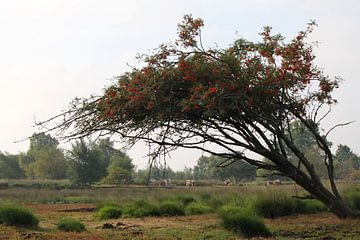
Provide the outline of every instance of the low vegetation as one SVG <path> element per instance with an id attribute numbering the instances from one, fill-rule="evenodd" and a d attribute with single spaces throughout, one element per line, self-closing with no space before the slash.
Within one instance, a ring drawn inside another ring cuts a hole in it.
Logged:
<path id="1" fill-rule="evenodd" d="M 224 206 L 220 211 L 220 217 L 222 221 L 223 226 L 228 230 L 233 231 L 242 235 L 247 238 L 251 237 L 262 236 L 267 237 L 271 235 L 270 230 L 266 226 L 263 220 L 258 216 L 249 208 L 243 208 L 231 206 Z"/>
<path id="2" fill-rule="evenodd" d="M 114 219 L 118 218 L 122 216 L 122 211 L 120 207 L 115 205 L 106 205 L 102 207 L 97 211 L 96 216 L 97 217 L 102 220 L 107 219 Z"/>
<path id="3" fill-rule="evenodd" d="M 86 230 L 85 225 L 78 220 L 72 219 L 63 219 L 57 224 L 57 228 L 62 231 L 69 232 L 81 232 Z"/>
<path id="4" fill-rule="evenodd" d="M 14 205 L 0 205 L 0 223 L 4 223 L 4 224 L 12 226 L 31 227 L 35 227 L 38 225 L 39 221 L 37 217 L 29 210 L 25 208 L 16 206 Z"/>

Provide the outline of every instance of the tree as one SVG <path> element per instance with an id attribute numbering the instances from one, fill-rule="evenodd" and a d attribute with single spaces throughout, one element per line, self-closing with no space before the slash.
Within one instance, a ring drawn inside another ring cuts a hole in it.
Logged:
<path id="1" fill-rule="evenodd" d="M 110 160 L 110 164 L 108 168 L 108 172 L 107 176 L 102 180 L 106 183 L 123 185 L 121 184 L 127 184 L 131 182 L 132 182 L 132 176 L 135 167 L 132 162 L 132 159 L 130 158 L 125 154 L 119 151 L 118 154 L 113 155 Z"/>
<path id="2" fill-rule="evenodd" d="M 214 156 L 203 156 L 199 158 L 197 164 L 194 168 L 194 174 L 197 179 L 214 179 L 225 180 L 231 178 L 238 182 L 242 180 L 254 180 L 256 177 L 256 168 L 243 161 L 237 161 L 230 165 L 232 166 L 226 166 L 228 159 L 217 156 L 213 155 Z"/>
<path id="3" fill-rule="evenodd" d="M 360 157 L 356 154 L 346 145 L 344 145 L 340 144 L 337 148 L 335 155 L 335 159 L 340 162 L 344 162 L 348 161 L 351 162 L 353 168 L 358 169 L 360 169 Z"/>
<path id="4" fill-rule="evenodd" d="M 88 143 L 81 139 L 75 142 L 72 146 L 72 148 L 69 152 L 68 156 L 67 156 L 69 164 L 69 175 L 72 183 L 81 186 L 89 186 L 95 182 L 99 181 L 103 176 L 101 170 L 99 171 L 103 166 L 103 164 L 101 161 L 101 152 L 93 148 L 91 143 Z"/>
<path id="5" fill-rule="evenodd" d="M 62 150 L 58 148 L 59 142 L 49 134 L 41 133 L 34 133 L 30 139 L 30 145 L 29 149 L 26 154 L 21 157 L 21 164 L 25 172 L 27 177 L 32 178 L 55 179 L 62 179 L 66 178 L 67 167 L 67 163 Z"/>
<path id="6" fill-rule="evenodd" d="M 19 179 L 24 178 L 24 173 L 20 166 L 19 161 L 19 156 L 17 155 L 12 155 L 0 152 L 0 179 Z"/>
<path id="7" fill-rule="evenodd" d="M 179 40 L 173 43 L 162 45 L 150 55 L 143 56 L 144 66 L 140 68 L 134 68 L 118 77 L 113 85 L 107 88 L 102 96 L 95 96 L 85 99 L 76 99 L 72 102 L 71 109 L 57 116 L 63 120 L 51 129 L 61 131 L 63 137 L 70 139 L 79 138 L 96 133 L 119 135 L 124 142 L 130 145 L 139 140 L 158 145 L 153 154 L 167 152 L 179 147 L 202 150 L 207 153 L 226 158 L 229 164 L 238 161 L 244 161 L 261 169 L 271 170 L 292 179 L 310 193 L 311 196 L 321 201 L 339 218 L 360 217 L 360 212 L 350 208 L 344 201 L 335 185 L 333 156 L 326 138 L 330 132 L 319 134 L 320 124 L 326 115 L 320 114 L 337 102 L 332 96 L 333 90 L 338 87 L 339 78 L 331 79 L 314 63 L 313 45 L 306 42 L 306 38 L 313 30 L 315 23 L 310 23 L 306 29 L 298 33 L 295 38 L 288 42 L 279 34 L 271 34 L 271 27 L 265 27 L 261 34 L 262 42 L 253 42 L 239 38 L 230 47 L 223 49 L 213 48 L 205 49 L 201 40 L 201 28 L 204 22 L 187 14 L 179 25 Z M 329 189 L 324 185 L 314 167 L 291 137 L 291 124 L 295 121 L 300 121 L 311 133 L 324 157 L 320 162 L 325 166 L 329 181 Z M 297 159 L 296 165 L 289 160 L 289 154 L 286 149 L 290 150 Z M 254 157 L 249 152 L 265 157 L 270 162 L 263 162 Z M 55 122 L 56 117 L 39 125 Z"/>

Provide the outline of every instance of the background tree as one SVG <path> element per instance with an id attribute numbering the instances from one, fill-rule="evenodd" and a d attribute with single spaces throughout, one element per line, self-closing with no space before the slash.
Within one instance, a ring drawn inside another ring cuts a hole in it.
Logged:
<path id="1" fill-rule="evenodd" d="M 135 167 L 132 162 L 132 159 L 124 153 L 120 152 L 122 151 L 117 151 L 116 154 L 112 154 L 111 158 L 110 159 L 110 164 L 108 168 L 108 173 L 106 177 L 104 178 L 103 182 L 112 184 L 116 184 L 120 185 L 127 184 L 131 183 L 133 179 L 134 169 Z"/>
<path id="2" fill-rule="evenodd" d="M 101 170 L 103 166 L 103 162 L 101 160 L 101 152 L 98 150 L 93 148 L 93 144 L 85 142 L 85 140 L 81 139 L 73 144 L 71 149 L 67 155 L 69 167 L 69 176 L 73 184 L 81 186 L 89 186 L 95 182 L 100 181 L 103 175 Z"/>
<path id="3" fill-rule="evenodd" d="M 20 166 L 19 161 L 19 156 L 17 155 L 13 155 L 0 152 L 0 179 L 20 179 L 25 177 L 24 173 Z"/>
<path id="4" fill-rule="evenodd" d="M 197 179 L 216 179 L 221 180 L 232 179 L 238 182 L 244 180 L 251 181 L 256 179 L 256 167 L 252 166 L 244 161 L 237 161 L 229 166 L 223 165 L 227 163 L 227 159 L 216 156 L 203 156 L 199 158 L 197 164 L 194 168 L 194 174 Z"/>
<path id="5" fill-rule="evenodd" d="M 179 26 L 179 40 L 174 43 L 162 45 L 150 55 L 144 57 L 144 68 L 136 68 L 118 77 L 116 82 L 105 90 L 103 96 L 74 100 L 70 110 L 58 116 L 64 120 L 52 130 L 59 130 L 68 139 L 79 138 L 100 132 L 100 134 L 118 134 L 125 143 L 132 144 L 138 140 L 144 140 L 158 146 L 153 154 L 166 152 L 179 147 L 196 149 L 225 158 L 231 163 L 238 161 L 244 161 L 259 168 L 270 170 L 292 179 L 325 205 L 339 218 L 360 217 L 360 212 L 350 208 L 343 200 L 335 184 L 333 156 L 326 137 L 330 132 L 319 134 L 321 120 L 325 117 L 319 113 L 337 102 L 332 97 L 333 90 L 338 87 L 339 78 L 331 79 L 316 66 L 314 60 L 313 45 L 307 43 L 306 38 L 312 32 L 314 23 L 310 23 L 307 29 L 299 32 L 295 38 L 287 43 L 280 34 L 271 34 L 271 27 L 265 27 L 261 34 L 262 42 L 253 42 L 240 38 L 227 48 L 223 49 L 213 48 L 205 49 L 200 37 L 203 21 L 187 15 Z M 325 166 L 330 187 L 324 185 L 317 171 L 291 137 L 291 124 L 295 121 L 300 121 L 311 133 L 324 157 L 320 162 Z M 289 160 L 288 148 L 298 160 L 298 165 Z M 270 162 L 263 162 L 249 154 L 249 152 L 265 157 Z"/>
<path id="6" fill-rule="evenodd" d="M 335 158 L 334 164 L 335 164 L 335 175 L 337 179 L 354 180 L 359 180 L 360 172 L 359 167 L 360 169 L 360 157 L 351 150 L 348 146 L 340 144 L 337 148 L 334 158 Z"/>
<path id="7" fill-rule="evenodd" d="M 67 167 L 67 163 L 62 150 L 58 147 L 59 143 L 55 138 L 51 137 L 51 135 L 43 133 L 34 133 L 30 139 L 30 145 L 29 149 L 26 154 L 21 157 L 21 164 L 25 172 L 27 177 L 32 178 L 55 179 L 62 179 L 66 178 Z"/>

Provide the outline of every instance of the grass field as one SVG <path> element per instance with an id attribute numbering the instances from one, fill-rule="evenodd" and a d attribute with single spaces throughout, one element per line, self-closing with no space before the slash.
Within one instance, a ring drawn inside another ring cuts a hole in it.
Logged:
<path id="1" fill-rule="evenodd" d="M 224 229 L 216 212 L 202 215 L 192 215 L 165 217 L 120 218 L 116 219 L 101 220 L 95 217 L 96 208 L 104 202 L 109 201 L 119 204 L 124 204 L 139 199 L 145 199 L 152 202 L 177 196 L 190 196 L 208 203 L 212 206 L 224 204 L 242 196 L 257 196 L 277 192 L 291 194 L 299 194 L 300 190 L 292 186 L 276 186 L 269 188 L 261 186 L 241 186 L 225 187 L 215 186 L 213 187 L 199 187 L 189 188 L 181 187 L 169 189 L 159 188 L 143 188 L 139 187 L 125 188 L 99 188 L 78 190 L 72 189 L 55 190 L 45 189 L 35 189 L 13 188 L 0 190 L 0 201 L 5 202 L 16 202 L 31 210 L 39 219 L 39 226 L 35 228 L 26 228 L 0 225 L 0 239 L 50 239 L 54 240 L 73 239 L 172 239 L 178 240 L 183 239 L 243 239 L 240 235 Z M 286 216 L 273 219 L 265 219 L 265 223 L 273 234 L 272 239 L 360 239 L 360 220 L 340 220 L 328 212 L 314 214 Z M 59 220 L 70 218 L 81 221 L 86 226 L 86 231 L 78 233 L 60 231 L 56 228 Z"/>

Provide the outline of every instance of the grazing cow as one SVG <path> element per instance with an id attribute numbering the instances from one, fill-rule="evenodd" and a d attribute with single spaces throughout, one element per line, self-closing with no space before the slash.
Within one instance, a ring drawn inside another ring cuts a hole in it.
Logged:
<path id="1" fill-rule="evenodd" d="M 161 179 L 163 180 L 159 180 L 159 186 L 162 187 L 168 187 L 172 185 L 171 183 L 171 179 Z"/>
<path id="2" fill-rule="evenodd" d="M 192 187 L 196 184 L 194 184 L 194 180 L 186 180 L 186 182 L 185 183 L 187 187 Z"/>
<path id="3" fill-rule="evenodd" d="M 267 186 L 274 185 L 282 185 L 282 181 L 279 179 L 278 179 L 271 181 L 267 181 L 265 185 Z"/>
<path id="4" fill-rule="evenodd" d="M 231 180 L 229 179 L 227 179 L 224 181 L 224 185 L 227 186 L 231 185 Z"/>

